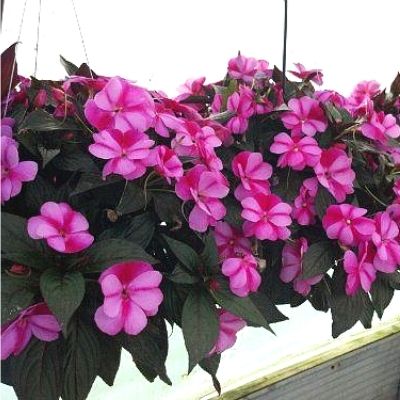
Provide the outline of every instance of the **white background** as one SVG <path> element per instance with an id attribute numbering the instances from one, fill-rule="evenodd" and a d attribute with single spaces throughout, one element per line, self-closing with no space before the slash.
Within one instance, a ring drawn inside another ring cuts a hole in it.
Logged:
<path id="1" fill-rule="evenodd" d="M 188 78 L 206 76 L 209 83 L 218 80 L 224 76 L 228 59 L 236 55 L 239 50 L 245 55 L 265 59 L 281 68 L 282 60 L 283 0 L 204 0 L 200 1 L 178 0 L 75 0 L 91 66 L 99 74 L 108 76 L 119 75 L 139 82 L 147 87 L 161 89 L 174 96 L 177 87 Z M 399 30 L 400 0 L 289 0 L 288 66 L 299 61 L 309 68 L 322 68 L 325 75 L 325 88 L 335 89 L 347 95 L 358 81 L 365 79 L 377 79 L 384 87 L 390 84 L 400 67 Z M 239 334 L 237 346 L 224 354 L 219 374 L 223 383 L 233 381 L 240 376 L 289 354 L 300 352 L 306 347 L 328 340 L 330 335 L 330 316 L 312 310 L 307 304 L 298 309 L 290 310 L 287 306 L 282 309 L 292 320 L 276 325 L 277 338 L 259 329 L 249 328 Z M 167 367 L 175 387 L 169 388 L 162 383 L 149 384 L 136 372 L 126 353 L 115 386 L 111 389 L 97 380 L 90 398 L 94 400 L 135 398 L 147 400 L 170 399 L 194 399 L 209 389 L 209 380 L 207 375 L 196 369 L 190 379 L 185 376 L 187 361 L 181 334 L 176 330 L 172 337 Z M 37 78 L 62 79 L 64 71 L 58 60 L 59 54 L 77 64 L 85 60 L 71 0 L 42 0 L 42 9 Z M 33 74 L 39 0 L 28 0 L 18 55 L 19 72 L 27 76 Z M 2 50 L 17 40 L 24 0 L 6 0 L 2 36 Z M 399 295 L 388 311 L 388 317 L 396 315 L 400 302 Z M 11 389 L 3 386 L 2 395 L 3 400 L 15 398 Z"/>

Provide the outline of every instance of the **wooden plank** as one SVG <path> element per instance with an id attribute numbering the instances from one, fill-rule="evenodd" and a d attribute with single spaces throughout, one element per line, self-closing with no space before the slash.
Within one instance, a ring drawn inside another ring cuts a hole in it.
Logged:
<path id="1" fill-rule="evenodd" d="M 228 400 L 309 400 L 313 399 L 320 400 L 399 400 L 398 395 L 400 380 L 400 319 L 398 318 L 375 329 L 346 338 L 337 340 L 299 356 L 293 356 L 293 363 L 285 359 L 280 368 L 276 366 L 268 367 L 269 371 L 255 376 L 253 380 L 239 385 L 223 394 L 219 399 Z"/>

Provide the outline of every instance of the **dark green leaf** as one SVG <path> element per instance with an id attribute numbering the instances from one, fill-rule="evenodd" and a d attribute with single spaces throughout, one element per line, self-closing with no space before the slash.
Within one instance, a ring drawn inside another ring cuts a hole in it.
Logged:
<path id="1" fill-rule="evenodd" d="M 29 344 L 21 354 L 17 357 L 12 359 L 12 376 L 13 386 L 19 400 L 55 400 L 59 399 L 61 393 L 62 379 L 62 358 L 59 346 L 59 341 L 45 342 L 32 337 Z"/>
<path id="2" fill-rule="evenodd" d="M 98 374 L 107 385 L 112 386 L 120 365 L 121 351 L 121 346 L 117 340 L 113 337 L 99 333 L 98 336 L 98 340 L 100 348 L 100 361 L 99 370 Z"/>
<path id="3" fill-rule="evenodd" d="M 156 264 L 156 260 L 153 257 L 146 253 L 142 247 L 135 243 L 124 239 L 108 239 L 94 243 L 82 256 L 74 265 L 83 266 L 85 272 L 100 272 L 116 263 L 137 260 L 146 261 L 152 264 Z"/>
<path id="4" fill-rule="evenodd" d="M 74 152 L 72 153 L 62 153 L 55 156 L 52 160 L 52 166 L 64 171 L 68 171 L 75 172 L 75 171 L 82 172 L 92 173 L 94 174 L 99 173 L 98 169 L 92 158 L 87 153 L 79 152 Z"/>
<path id="5" fill-rule="evenodd" d="M 304 174 L 297 172 L 293 171 L 289 168 L 277 170 L 276 176 L 277 184 L 273 186 L 272 191 L 281 197 L 283 201 L 289 202 L 293 202 L 298 195 L 302 184 L 304 180 Z"/>
<path id="6" fill-rule="evenodd" d="M 207 357 L 201 361 L 199 363 L 200 367 L 205 371 L 211 375 L 214 387 L 220 396 L 221 392 L 221 386 L 216 376 L 220 362 L 221 356 L 220 354 L 214 354 L 213 356 Z"/>
<path id="7" fill-rule="evenodd" d="M 331 205 L 336 204 L 336 201 L 334 197 L 329 193 L 327 189 L 319 185 L 315 201 L 315 206 L 318 217 L 322 220 L 322 219 L 326 212 L 327 208 Z"/>
<path id="8" fill-rule="evenodd" d="M 195 365 L 205 358 L 217 341 L 219 330 L 219 321 L 215 306 L 207 292 L 199 290 L 192 290 L 189 294 L 183 306 L 182 319 L 182 329 L 186 347 L 189 355 L 189 373 Z"/>
<path id="9" fill-rule="evenodd" d="M 132 355 L 133 360 L 146 378 L 151 381 L 154 380 L 155 376 L 159 376 L 166 384 L 171 384 L 166 372 L 165 363 L 168 352 L 168 335 L 165 322 L 162 317 L 156 316 L 149 320 L 147 327 L 140 334 L 135 336 L 127 335 L 121 335 L 122 346 Z"/>
<path id="10" fill-rule="evenodd" d="M 397 73 L 396 77 L 392 83 L 390 89 L 391 94 L 392 92 L 393 97 L 399 96 L 400 94 L 400 73 Z"/>
<path id="11" fill-rule="evenodd" d="M 372 327 L 372 321 L 374 313 L 374 307 L 371 301 L 366 293 L 362 292 L 359 294 L 362 296 L 363 304 L 363 308 L 362 312 L 360 316 L 360 320 L 364 328 L 368 329 Z"/>
<path id="12" fill-rule="evenodd" d="M 68 75 L 76 75 L 76 71 L 78 70 L 78 67 L 74 64 L 71 62 L 67 60 L 61 55 L 60 56 L 60 61 L 63 66 L 65 69 Z"/>
<path id="13" fill-rule="evenodd" d="M 60 323 L 64 333 L 66 335 L 68 324 L 72 316 L 81 303 L 85 293 L 85 282 L 83 276 L 80 272 L 74 271 L 65 273 L 57 269 L 48 269 L 41 275 L 40 282 L 40 286 L 42 294 L 51 311 L 52 311 Z"/>
<path id="14" fill-rule="evenodd" d="M 199 280 L 199 276 L 193 275 L 185 268 L 180 264 L 178 262 L 171 274 L 168 275 L 168 279 L 169 279 L 174 282 L 180 284 L 193 284 L 198 282 Z"/>
<path id="15" fill-rule="evenodd" d="M 394 293 L 394 289 L 390 285 L 388 279 L 378 272 L 376 280 L 373 284 L 370 292 L 372 300 L 373 306 L 377 313 L 379 318 L 382 318 L 384 311 L 390 303 L 393 297 Z"/>
<path id="16" fill-rule="evenodd" d="M 37 149 L 42 159 L 42 168 L 45 168 L 48 163 L 53 160 L 56 156 L 60 154 L 60 149 L 56 148 L 55 149 L 51 148 L 47 148 L 41 145 L 37 145 Z"/>
<path id="17" fill-rule="evenodd" d="M 64 361 L 62 399 L 65 400 L 86 400 L 96 376 L 101 358 L 100 349 L 96 334 L 91 327 L 84 324 L 81 320 L 77 320 L 73 325 L 66 344 L 66 352 Z"/>
<path id="18" fill-rule="evenodd" d="M 31 305 L 34 299 L 35 291 L 29 278 L 21 277 L 12 277 L 6 274 L 2 274 L 1 285 L 1 314 L 2 324 L 15 318 L 19 312 Z"/>
<path id="19" fill-rule="evenodd" d="M 285 315 L 281 313 L 279 309 L 276 306 L 267 296 L 260 292 L 252 294 L 249 296 L 251 300 L 255 305 L 264 317 L 268 323 L 274 323 L 284 321 L 288 319 Z"/>
<path id="20" fill-rule="evenodd" d="M 336 249 L 334 241 L 323 241 L 312 244 L 304 254 L 303 263 L 303 267 L 302 278 L 307 279 L 317 275 L 326 273 L 327 271 L 335 266 Z"/>
<path id="21" fill-rule="evenodd" d="M 241 227 L 243 223 L 243 218 L 242 220 L 241 213 L 242 209 L 239 202 L 234 200 L 229 196 L 224 199 L 224 204 L 226 208 L 227 212 L 224 218 L 224 220 L 230 224 L 235 227 Z"/>
<path id="22" fill-rule="evenodd" d="M 1 99 L 3 99 L 7 96 L 8 92 L 13 90 L 18 82 L 18 67 L 17 65 L 15 51 L 17 43 L 14 43 L 4 51 L 1 55 Z"/>
<path id="23" fill-rule="evenodd" d="M 247 297 L 239 297 L 231 293 L 225 282 L 221 281 L 219 289 L 212 292 L 219 305 L 233 314 L 238 316 L 256 325 L 261 326 L 272 332 L 273 332 L 269 325 L 268 321 L 263 314 L 249 296 Z"/>
<path id="24" fill-rule="evenodd" d="M 122 195 L 120 202 L 116 208 L 118 214 L 122 215 L 134 212 L 144 208 L 146 204 L 143 189 L 139 187 L 136 183 L 132 182 L 127 182 L 126 186 Z"/>
<path id="25" fill-rule="evenodd" d="M 100 175 L 85 173 L 83 173 L 80 178 L 78 183 L 74 190 L 71 194 L 71 196 L 77 195 L 97 188 L 113 184 L 122 182 L 122 178 L 116 175 L 112 175 L 107 177 L 107 179 L 103 179 Z"/>
<path id="26" fill-rule="evenodd" d="M 219 271 L 219 257 L 217 247 L 213 233 L 209 232 L 205 239 L 205 246 L 201 256 L 202 259 L 206 268 L 207 272 L 211 274 Z"/>
<path id="27" fill-rule="evenodd" d="M 63 130 L 70 129 L 74 130 L 79 128 L 74 122 L 70 121 L 65 121 L 59 120 L 54 117 L 43 109 L 36 109 L 28 114 L 21 125 L 19 130 L 24 130 L 26 129 L 38 131 L 44 131 Z"/>
<path id="28" fill-rule="evenodd" d="M 197 271 L 200 264 L 201 264 L 199 256 L 197 254 L 191 247 L 184 243 L 171 238 L 163 234 L 163 238 L 164 238 L 173 254 L 174 254 L 181 263 L 192 271 Z"/>
<path id="29" fill-rule="evenodd" d="M 169 223 L 175 223 L 181 219 L 181 213 L 180 209 L 182 204 L 175 194 L 170 193 L 156 192 L 151 192 L 152 197 L 154 201 L 154 209 L 160 220 Z"/>
<path id="30" fill-rule="evenodd" d="M 27 221 L 22 217 L 2 212 L 1 231 L 1 238 L 3 258 L 36 269 L 42 269 L 47 266 L 49 262 L 41 251 L 40 245 L 28 236 L 27 229 Z"/>

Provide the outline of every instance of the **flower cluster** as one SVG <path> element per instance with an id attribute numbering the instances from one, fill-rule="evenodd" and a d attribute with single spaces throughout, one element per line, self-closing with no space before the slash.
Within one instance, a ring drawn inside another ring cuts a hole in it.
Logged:
<path id="1" fill-rule="evenodd" d="M 54 351 L 63 355 L 55 366 L 58 376 L 85 376 L 88 391 L 97 373 L 111 385 L 118 367 L 106 374 L 108 357 L 118 360 L 122 347 L 130 352 L 139 370 L 151 381 L 157 376 L 170 383 L 164 366 L 168 348 L 167 323 L 181 327 L 189 356 L 189 370 L 198 364 L 213 375 L 221 353 L 235 345 L 237 333 L 247 325 L 265 327 L 285 319 L 276 305 L 309 302 L 318 310 L 327 311 L 338 296 L 347 296 L 349 311 L 332 308 L 333 336 L 338 336 L 358 319 L 368 326 L 365 315 L 382 314 L 387 305 L 378 300 L 383 292 L 387 299 L 400 285 L 400 76 L 386 93 L 376 81 L 362 81 L 348 97 L 331 90 L 316 90 L 313 84 L 322 85 L 323 72 L 296 64 L 295 81 L 289 81 L 278 68 L 270 68 L 269 62 L 240 55 L 229 60 L 225 80 L 208 84 L 205 77 L 187 80 L 174 99 L 120 77 L 98 76 L 84 64 L 70 78 L 57 82 L 20 79 L 8 97 L 7 114 L 1 121 L 2 209 L 4 288 L 14 296 L 4 304 L 6 318 L 2 327 L 2 359 L 12 364 L 13 374 L 19 374 L 18 360 L 27 352 L 47 354 L 52 359 L 39 363 L 45 367 L 54 364 Z M 77 349 L 96 363 L 96 371 L 84 374 L 71 355 Z"/>

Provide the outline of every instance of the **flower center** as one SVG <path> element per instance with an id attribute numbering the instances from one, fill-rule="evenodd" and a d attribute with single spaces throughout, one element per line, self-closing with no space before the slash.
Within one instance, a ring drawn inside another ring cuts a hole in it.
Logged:
<path id="1" fill-rule="evenodd" d="M 9 168 L 5 167 L 2 167 L 1 170 L 1 177 L 3 178 L 7 177 L 10 171 Z"/>
<path id="2" fill-rule="evenodd" d="M 293 149 L 294 152 L 298 152 L 299 150 L 298 146 L 296 144 Z"/>
<path id="3" fill-rule="evenodd" d="M 347 225 L 351 225 L 351 220 L 350 219 L 346 219 L 346 223 Z"/>
<path id="4" fill-rule="evenodd" d="M 129 295 L 125 288 L 124 288 L 122 292 L 121 296 L 123 300 L 127 300 L 129 297 Z"/>
<path id="5" fill-rule="evenodd" d="M 229 242 L 229 245 L 232 246 L 233 246 L 235 242 L 232 238 Z"/>

